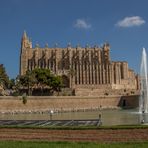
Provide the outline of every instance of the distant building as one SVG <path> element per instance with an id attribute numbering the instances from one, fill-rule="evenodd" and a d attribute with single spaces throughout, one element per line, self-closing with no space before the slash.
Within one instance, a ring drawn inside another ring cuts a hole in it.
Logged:
<path id="1" fill-rule="evenodd" d="M 49 48 L 47 44 L 44 48 L 40 48 L 37 44 L 33 49 L 32 44 L 27 35 L 25 31 L 22 38 L 21 46 L 20 63 L 20 75 L 24 75 L 27 70 L 32 70 L 36 68 L 45 68 L 50 69 L 53 73 L 57 75 L 61 75 L 63 78 L 64 85 L 74 91 L 76 95 L 84 95 L 82 96 L 94 95 L 94 96 L 106 94 L 106 95 L 111 94 L 127 93 L 130 89 L 135 91 L 139 89 L 139 81 L 138 76 L 136 76 L 133 70 L 129 69 L 127 62 L 119 61 L 111 61 L 110 56 L 110 44 L 106 43 L 101 47 L 96 46 L 92 47 L 87 46 L 83 48 L 78 45 L 77 47 L 73 48 L 70 44 L 65 48 L 60 48 L 56 46 L 53 48 Z"/>

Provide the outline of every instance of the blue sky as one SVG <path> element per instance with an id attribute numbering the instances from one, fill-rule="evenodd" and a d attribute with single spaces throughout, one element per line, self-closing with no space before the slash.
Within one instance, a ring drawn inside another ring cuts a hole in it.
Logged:
<path id="1" fill-rule="evenodd" d="M 49 47 L 53 47 L 56 42 L 59 47 L 66 47 L 69 41 L 74 48 L 78 44 L 84 47 L 88 44 L 91 46 L 96 45 L 96 44 L 100 46 L 106 41 L 110 43 L 111 49 L 111 58 L 114 62 L 115 60 L 122 61 L 128 61 L 129 67 L 133 69 L 137 72 L 139 72 L 140 66 L 142 48 L 144 47 L 148 49 L 148 0 L 0 0 L 0 63 L 4 64 L 5 67 L 8 74 L 11 78 L 15 78 L 19 72 L 19 59 L 21 38 L 24 30 L 28 31 L 27 32 L 28 36 L 32 38 L 33 46 L 37 43 L 43 48 L 47 42 Z"/>

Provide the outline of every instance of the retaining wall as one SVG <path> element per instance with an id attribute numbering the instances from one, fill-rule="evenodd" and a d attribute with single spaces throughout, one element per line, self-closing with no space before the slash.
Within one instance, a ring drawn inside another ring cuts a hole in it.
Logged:
<path id="1" fill-rule="evenodd" d="M 89 97 L 69 96 L 41 96 L 43 97 L 37 96 L 27 96 L 27 103 L 24 105 L 22 102 L 22 97 L 2 96 L 0 98 L 0 112 L 6 113 L 13 112 L 37 112 L 39 111 L 44 112 L 52 110 L 57 111 L 75 111 L 89 109 L 100 109 L 100 105 L 102 109 L 103 108 L 117 108 L 123 105 L 123 97 L 119 96 L 107 96 L 93 97 Z M 129 107 L 135 107 L 137 106 L 138 98 L 137 96 L 124 96 L 124 99 L 126 99 L 126 105 Z"/>

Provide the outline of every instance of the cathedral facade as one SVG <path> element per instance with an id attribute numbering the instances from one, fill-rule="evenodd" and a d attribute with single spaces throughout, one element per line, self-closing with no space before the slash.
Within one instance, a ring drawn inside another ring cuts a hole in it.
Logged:
<path id="1" fill-rule="evenodd" d="M 92 47 L 87 46 L 83 48 L 78 45 L 77 47 L 73 48 L 70 44 L 65 48 L 60 48 L 56 46 L 54 48 L 50 48 L 46 44 L 44 48 L 40 48 L 37 44 L 33 49 L 32 43 L 27 36 L 26 32 L 24 32 L 21 43 L 20 66 L 20 75 L 24 75 L 27 70 L 32 70 L 36 68 L 46 68 L 51 70 L 54 74 L 62 76 L 64 85 L 67 88 L 69 88 L 75 92 L 75 95 L 80 95 L 87 96 L 92 95 L 111 94 L 118 93 L 123 91 L 125 92 L 128 90 L 139 90 L 139 82 L 138 77 L 133 70 L 128 67 L 128 63 L 125 61 L 112 61 L 110 57 L 110 44 L 106 43 L 101 47 L 96 46 Z"/>

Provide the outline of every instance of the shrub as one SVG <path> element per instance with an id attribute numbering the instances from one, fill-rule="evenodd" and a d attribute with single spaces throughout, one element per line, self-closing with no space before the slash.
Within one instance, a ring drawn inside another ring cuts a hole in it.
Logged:
<path id="1" fill-rule="evenodd" d="M 25 92 L 22 96 L 22 101 L 24 105 L 27 103 L 27 96 Z"/>

